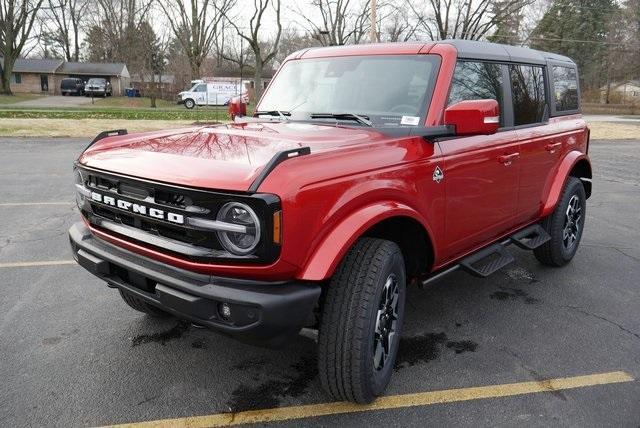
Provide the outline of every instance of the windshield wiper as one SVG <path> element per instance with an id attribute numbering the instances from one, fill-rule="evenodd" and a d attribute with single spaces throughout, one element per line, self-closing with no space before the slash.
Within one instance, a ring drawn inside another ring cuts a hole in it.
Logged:
<path id="1" fill-rule="evenodd" d="M 313 113 L 309 116 L 313 119 L 317 119 L 330 118 L 340 120 L 351 120 L 356 121 L 361 124 L 371 127 L 374 125 L 369 119 L 369 117 L 352 113 Z"/>
<path id="2" fill-rule="evenodd" d="M 291 116 L 291 113 L 287 111 L 275 110 L 270 110 L 268 111 L 259 111 L 255 112 L 256 117 L 257 116 L 264 115 L 275 116 L 279 116 L 281 120 L 285 121 L 289 121 L 288 120 L 287 116 Z"/>

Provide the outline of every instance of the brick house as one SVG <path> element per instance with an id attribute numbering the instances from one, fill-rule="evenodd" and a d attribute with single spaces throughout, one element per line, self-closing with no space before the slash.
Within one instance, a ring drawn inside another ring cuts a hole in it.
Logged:
<path id="1" fill-rule="evenodd" d="M 77 77 L 85 81 L 93 77 L 105 78 L 111 82 L 114 96 L 122 95 L 130 83 L 130 76 L 126 65 L 122 63 L 94 63 L 66 62 L 60 59 L 41 59 L 21 58 L 16 60 L 11 77 L 11 90 L 15 93 L 33 93 L 55 95 L 60 94 L 60 84 L 62 79 L 69 77 Z M 0 56 L 0 70 L 4 65 L 4 58 Z"/>

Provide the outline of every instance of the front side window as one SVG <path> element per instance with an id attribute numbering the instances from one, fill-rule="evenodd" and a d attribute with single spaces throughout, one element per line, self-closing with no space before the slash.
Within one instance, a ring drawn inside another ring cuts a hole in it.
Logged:
<path id="1" fill-rule="evenodd" d="M 553 66 L 553 77 L 555 101 L 555 108 L 557 112 L 569 111 L 578 109 L 578 82 L 576 69 L 572 67 L 557 66 Z"/>
<path id="2" fill-rule="evenodd" d="M 206 92 L 206 91 L 207 88 L 205 84 L 200 84 L 196 86 L 192 89 L 192 92 Z"/>
<path id="3" fill-rule="evenodd" d="M 277 110 L 289 114 L 291 119 L 306 120 L 313 119 L 313 114 L 355 114 L 368 117 L 375 126 L 389 126 L 405 124 L 418 124 L 428 105 L 440 62 L 439 57 L 430 55 L 371 55 L 369 56 L 351 56 L 292 60 L 285 63 L 269 86 L 257 109 L 265 112 Z"/>
<path id="4" fill-rule="evenodd" d="M 448 106 L 461 101 L 468 100 L 495 99 L 498 102 L 500 110 L 500 125 L 504 126 L 503 117 L 503 80 L 502 76 L 501 65 L 493 63 L 466 61 L 459 61 L 456 66 L 454 73 L 449 97 Z"/>
<path id="5" fill-rule="evenodd" d="M 509 68 L 511 81 L 514 113 L 514 126 L 539 123 L 545 119 L 546 104 L 546 98 L 543 68 L 538 66 L 520 65 L 510 65 Z"/>

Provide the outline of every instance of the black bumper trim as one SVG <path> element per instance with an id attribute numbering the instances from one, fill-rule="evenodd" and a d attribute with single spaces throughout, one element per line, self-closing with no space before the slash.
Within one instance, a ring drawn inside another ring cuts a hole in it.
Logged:
<path id="1" fill-rule="evenodd" d="M 69 229 L 69 236 L 74 256 L 80 265 L 112 287 L 131 293 L 151 304 L 176 316 L 207 327 L 247 343 L 261 346 L 274 347 L 280 346 L 297 333 L 308 321 L 320 294 L 320 286 L 316 283 L 294 282 L 265 282 L 213 276 L 192 272 L 161 263 L 115 246 L 92 235 L 84 223 L 78 222 Z M 217 310 L 222 302 L 230 305 L 232 317 L 225 321 Z"/>

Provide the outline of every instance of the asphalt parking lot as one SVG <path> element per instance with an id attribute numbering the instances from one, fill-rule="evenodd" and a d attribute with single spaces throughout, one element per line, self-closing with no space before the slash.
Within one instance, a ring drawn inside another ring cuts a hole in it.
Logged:
<path id="1" fill-rule="evenodd" d="M 0 426 L 90 426 L 155 421 L 169 425 L 196 423 L 212 425 L 221 413 L 237 423 L 251 410 L 282 408 L 282 414 L 296 414 L 309 417 L 277 422 L 282 425 L 405 426 L 640 426 L 640 344 L 640 140 L 592 141 L 590 151 L 595 171 L 593 197 L 588 201 L 586 229 L 577 257 L 569 266 L 558 270 L 541 266 L 530 253 L 516 250 L 516 263 L 484 281 L 459 272 L 424 290 L 413 289 L 409 291 L 405 330 L 398 362 L 386 401 L 369 409 L 335 405 L 301 406 L 328 403 L 316 377 L 314 337 L 308 332 L 283 350 L 268 350 L 247 346 L 176 320 L 156 321 L 129 309 L 115 292 L 71 262 L 66 229 L 79 218 L 73 201 L 72 162 L 87 140 L 0 139 L 0 278 Z M 595 375 L 579 387 L 564 388 L 547 379 L 570 378 Z M 534 385 L 529 393 L 501 396 L 505 384 Z M 466 389 L 461 399 L 451 389 L 487 387 L 485 396 Z M 251 412 L 261 424 L 277 411 Z M 408 407 L 406 394 L 417 394 L 416 404 Z M 209 415 L 209 419 L 173 419 Z"/>

